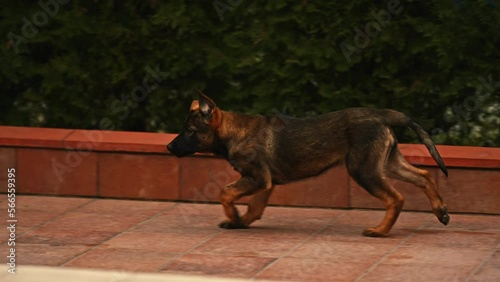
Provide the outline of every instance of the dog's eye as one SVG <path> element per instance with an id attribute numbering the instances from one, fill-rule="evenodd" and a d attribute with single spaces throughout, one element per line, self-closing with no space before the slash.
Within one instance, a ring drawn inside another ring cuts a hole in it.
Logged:
<path id="1" fill-rule="evenodd" d="M 193 128 L 187 127 L 186 126 L 185 131 L 186 133 L 192 135 L 190 134 L 194 133 L 195 130 Z"/>

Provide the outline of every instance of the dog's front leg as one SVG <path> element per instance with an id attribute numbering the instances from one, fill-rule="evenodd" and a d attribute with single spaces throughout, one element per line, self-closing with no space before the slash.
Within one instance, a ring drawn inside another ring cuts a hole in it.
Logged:
<path id="1" fill-rule="evenodd" d="M 251 195 L 265 188 L 257 181 L 252 177 L 246 176 L 239 179 L 239 180 L 228 185 L 223 188 L 221 194 L 221 202 L 223 206 L 226 215 L 229 219 L 219 224 L 219 227 L 229 229 L 246 228 L 248 227 L 248 223 L 243 222 L 239 215 L 238 211 L 234 203 L 237 200 L 243 196 Z"/>

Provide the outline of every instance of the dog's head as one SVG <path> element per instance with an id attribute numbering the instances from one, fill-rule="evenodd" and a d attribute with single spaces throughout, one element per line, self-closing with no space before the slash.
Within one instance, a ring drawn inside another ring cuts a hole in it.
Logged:
<path id="1" fill-rule="evenodd" d="M 214 140 L 217 128 L 220 126 L 222 115 L 221 111 L 209 97 L 200 92 L 199 95 L 199 100 L 194 100 L 191 105 L 188 117 L 184 123 L 181 131 L 177 137 L 172 142 L 167 145 L 167 149 L 173 154 L 178 157 L 182 157 L 193 154 L 197 152 L 212 152 L 214 148 Z"/>

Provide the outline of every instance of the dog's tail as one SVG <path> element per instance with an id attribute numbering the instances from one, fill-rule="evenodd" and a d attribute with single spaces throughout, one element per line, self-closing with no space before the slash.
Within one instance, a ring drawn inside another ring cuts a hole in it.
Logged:
<path id="1" fill-rule="evenodd" d="M 429 135 L 416 121 L 402 113 L 392 110 L 386 110 L 383 116 L 383 120 L 387 125 L 400 126 L 406 126 L 416 133 L 419 139 L 427 148 L 431 155 L 438 165 L 443 173 L 448 177 L 448 172 L 443 160 L 438 151 L 433 141 Z"/>

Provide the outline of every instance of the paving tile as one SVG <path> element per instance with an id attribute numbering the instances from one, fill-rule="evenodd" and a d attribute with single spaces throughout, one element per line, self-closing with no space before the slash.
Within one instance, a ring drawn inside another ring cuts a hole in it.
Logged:
<path id="1" fill-rule="evenodd" d="M 372 264 L 364 262 L 350 263 L 340 261 L 336 261 L 313 259 L 291 258 L 284 258 L 279 260 L 261 273 L 256 276 L 257 279 L 266 279 L 284 281 L 353 281 L 363 273 Z"/>
<path id="2" fill-rule="evenodd" d="M 344 242 L 359 242 L 363 243 L 367 242 L 369 243 L 376 244 L 380 243 L 397 245 L 407 239 L 412 233 L 411 231 L 401 230 L 395 230 L 391 231 L 387 237 L 367 237 L 362 235 L 362 231 L 364 230 L 364 227 L 360 227 L 345 225 L 334 225 L 329 227 L 319 234 L 318 236 L 333 236 L 335 241 Z"/>
<path id="3" fill-rule="evenodd" d="M 394 228 L 403 229 L 414 230 L 423 226 L 443 226 L 432 212 L 413 212 L 403 211 L 398 218 L 397 222 L 395 223 Z"/>
<path id="4" fill-rule="evenodd" d="M 238 234 L 238 236 L 251 237 L 273 237 L 279 240 L 282 238 L 306 238 L 310 236 L 314 233 L 319 231 L 324 228 L 325 224 L 319 224 L 315 222 L 311 222 L 303 221 L 299 223 L 295 223 L 290 221 L 287 222 L 274 220 L 262 220 L 261 219 L 262 223 L 259 221 L 250 226 L 249 228 L 240 230 L 225 230 L 224 233 L 231 233 Z"/>
<path id="5" fill-rule="evenodd" d="M 256 221 L 247 229 L 243 232 L 252 233 L 252 232 L 265 233 L 287 234 L 294 233 L 304 235 L 308 235 L 317 231 L 321 228 L 328 224 L 344 213 L 344 210 L 322 209 L 310 209 L 287 207 L 268 207 L 265 211 L 262 219 Z M 246 211 L 246 206 L 239 206 L 240 214 L 244 214 Z M 224 219 L 223 215 L 220 219 Z"/>
<path id="6" fill-rule="evenodd" d="M 188 218 L 184 219 L 181 217 L 172 218 L 171 216 L 159 216 L 140 224 L 131 229 L 130 231 L 138 231 L 155 233 L 194 234 L 213 234 L 221 232 L 224 229 L 218 228 L 218 223 L 222 221 L 222 217 L 205 216 L 197 220 L 196 219 Z"/>
<path id="7" fill-rule="evenodd" d="M 450 222 L 447 226 L 443 226 L 439 224 L 426 224 L 425 227 L 431 229 L 445 230 L 449 229 L 466 230 L 471 231 L 494 232 L 500 232 L 500 216 L 496 215 L 482 215 L 460 214 L 450 214 L 451 218 Z"/>
<path id="8" fill-rule="evenodd" d="M 330 222 L 345 212 L 343 210 L 325 209 L 312 209 L 281 207 L 268 207 L 265 211 L 262 219 L 255 222 L 251 225 L 250 230 L 255 228 L 284 231 L 291 229 L 310 229 L 314 230 Z M 162 228 L 172 227 L 184 225 L 195 228 L 200 226 L 212 228 L 217 227 L 218 223 L 226 219 L 221 204 L 178 204 L 175 208 L 164 213 L 156 218 L 151 222 L 144 223 L 147 225 L 159 224 L 163 226 Z M 246 205 L 237 205 L 241 216 L 247 211 Z M 150 231 L 157 230 L 159 226 L 154 227 L 150 225 Z"/>
<path id="9" fill-rule="evenodd" d="M 16 265 L 34 265 L 57 266 L 61 265 L 73 258 L 86 251 L 88 247 L 80 245 L 73 245 L 55 246 L 47 244 L 38 244 L 18 243 L 16 246 L 16 254 L 17 256 Z M 2 255 L 2 262 L 5 262 L 6 257 Z"/>
<path id="10" fill-rule="evenodd" d="M 500 267 L 497 267 L 487 266 L 483 268 L 479 271 L 479 272 L 473 275 L 468 281 L 473 282 L 496 282 L 499 280 L 500 276 Z"/>
<path id="11" fill-rule="evenodd" d="M 269 258 L 246 256 L 225 256 L 211 255 L 189 254 L 183 256 L 167 266 L 162 272 L 170 272 L 187 274 L 192 275 L 212 275 L 226 277 L 251 278 L 274 259 Z"/>
<path id="12" fill-rule="evenodd" d="M 170 215 L 186 217 L 193 217 L 193 218 L 205 215 L 223 216 L 223 209 L 221 204 L 202 204 L 182 203 L 178 203 L 174 208 L 164 213 Z M 245 206 L 237 205 L 238 208 L 242 208 Z"/>
<path id="13" fill-rule="evenodd" d="M 308 208 L 284 207 L 272 207 L 265 210 L 264 214 L 265 218 L 272 218 L 281 219 L 290 218 L 300 220 L 304 218 L 311 218 L 320 219 L 328 221 L 333 219 L 345 213 L 345 210 L 336 209 Z"/>
<path id="14" fill-rule="evenodd" d="M 299 209 L 289 208 L 288 210 L 289 214 L 277 213 L 272 209 L 267 213 L 265 213 L 262 219 L 255 222 L 251 225 L 250 230 L 259 230 L 271 232 L 275 232 L 278 234 L 295 233 L 304 235 L 314 233 L 332 222 L 337 217 L 343 213 L 343 211 L 325 210 L 319 210 L 315 213 L 311 213 L 304 210 L 302 215 Z"/>
<path id="15" fill-rule="evenodd" d="M 245 236 L 245 230 L 229 230 L 218 235 L 204 244 L 192 251 L 191 253 L 217 255 L 246 256 L 256 256 L 261 257 L 276 258 L 284 254 L 296 246 L 307 237 L 294 234 L 277 234 L 273 233 L 254 236 Z"/>
<path id="16" fill-rule="evenodd" d="M 472 274 L 469 281 L 477 282 L 490 281 L 498 281 L 500 278 L 500 249 L 497 249 L 497 250 L 485 265 L 481 267 L 478 271 Z"/>
<path id="17" fill-rule="evenodd" d="M 185 233 L 205 233 L 214 234 L 225 230 L 218 227 L 218 223 L 225 219 L 222 211 L 222 207 L 216 206 L 207 210 L 200 206 L 200 208 L 183 210 L 182 207 L 164 213 L 135 227 L 134 230 L 146 232 Z M 312 218 L 306 218 L 299 221 L 289 217 L 279 218 L 268 218 L 265 214 L 263 219 L 255 222 L 251 225 L 249 229 L 234 231 L 236 230 L 227 230 L 229 232 L 246 232 L 246 234 L 257 233 L 255 234 L 270 233 L 283 234 L 294 233 L 302 235 L 309 235 L 325 225 L 331 219 L 325 218 L 316 219 Z M 244 210 L 241 206 L 240 211 Z"/>
<path id="18" fill-rule="evenodd" d="M 17 225 L 23 227 L 29 227 L 29 228 L 37 226 L 45 223 L 55 219 L 56 218 L 61 215 L 58 213 L 51 213 L 36 211 L 25 210 L 19 209 L 16 215 L 17 221 L 18 219 Z"/>
<path id="19" fill-rule="evenodd" d="M 313 228 L 281 228 L 261 226 L 255 226 L 250 228 L 242 229 L 236 229 L 224 230 L 221 234 L 225 234 L 228 236 L 234 236 L 240 238 L 247 239 L 270 240 L 274 239 L 277 240 L 304 240 L 310 237 L 312 237 L 314 232 L 319 231 L 320 227 L 312 229 Z"/>
<path id="20" fill-rule="evenodd" d="M 194 247 L 210 239 L 214 235 L 208 234 L 181 234 L 183 235 L 168 233 L 152 233 L 140 231 L 135 232 L 126 232 L 102 244 L 102 247 L 109 248 L 125 248 L 147 250 L 165 252 L 170 252 L 183 253 L 188 251 Z"/>
<path id="21" fill-rule="evenodd" d="M 137 215 L 152 216 L 160 212 L 174 207 L 176 203 L 167 202 L 149 201 L 116 200 L 108 199 L 99 199 L 88 204 L 78 209 L 77 212 L 87 213 L 104 214 L 118 214 Z"/>
<path id="22" fill-rule="evenodd" d="M 18 195 L 16 198 L 16 205 L 19 210 L 39 211 L 44 212 L 50 213 L 61 214 L 66 212 L 77 208 L 95 200 L 93 199 L 84 198 L 66 197 L 58 197 L 38 196 L 34 196 Z"/>
<path id="23" fill-rule="evenodd" d="M 10 239 L 10 233 L 6 228 L 9 226 L 5 223 L 3 223 L 1 224 L 0 225 L 0 230 L 2 230 L 0 233 L 0 244 L 2 244 L 6 242 Z M 16 226 L 15 235 L 16 240 L 24 234 L 31 230 L 33 228 L 29 227 L 24 227 Z"/>
<path id="24" fill-rule="evenodd" d="M 66 214 L 44 226 L 48 228 L 56 228 L 84 229 L 106 231 L 112 231 L 116 232 L 123 231 L 139 223 L 147 218 L 147 216 L 135 215 L 95 214 L 76 212 L 72 212 Z"/>
<path id="25" fill-rule="evenodd" d="M 169 216 L 159 216 L 151 220 L 145 222 L 133 228 L 131 231 L 139 231 L 157 233 L 168 233 L 183 234 L 187 233 L 192 234 L 198 234 L 202 233 L 207 234 L 212 234 L 216 233 L 221 232 L 221 229 L 216 225 L 221 221 L 221 217 L 207 216 L 202 218 L 198 220 L 187 218 L 189 219 L 178 218 L 173 218 Z"/>
<path id="26" fill-rule="evenodd" d="M 179 168 L 178 159 L 161 155 L 131 154 L 123 154 L 101 153 L 99 156 L 99 175 L 98 173 L 99 196 L 108 197 L 134 198 L 151 199 L 175 200 L 179 199 L 179 189 L 178 185 L 179 181 Z"/>
<path id="27" fill-rule="evenodd" d="M 17 165 L 18 171 L 16 175 L 18 185 L 18 192 L 25 193 L 66 195 L 83 196 L 96 196 L 96 179 L 97 154 L 94 152 L 85 152 L 39 149 L 33 149 L 17 148 Z"/>
<path id="28" fill-rule="evenodd" d="M 383 264 L 392 264 L 396 265 L 403 264 L 425 264 L 438 265 L 442 267 L 455 267 L 470 266 L 475 267 L 479 265 L 491 254 L 491 250 L 479 249 L 450 248 L 446 247 L 440 247 L 429 245 L 425 246 L 419 245 L 413 245 L 411 246 L 402 246 L 383 260 Z"/>
<path id="29" fill-rule="evenodd" d="M 135 230 L 145 232 L 162 232 L 183 234 L 186 233 L 208 233 L 213 234 L 221 231 L 217 224 L 224 219 L 222 208 L 220 205 L 196 204 L 178 204 L 171 210 L 164 212 L 150 220 L 142 223 L 133 229 Z"/>
<path id="30" fill-rule="evenodd" d="M 178 255 L 173 253 L 154 251 L 150 250 L 136 249 L 108 248 L 103 248 L 99 247 L 89 251 L 64 265 L 66 267 L 80 267 L 89 268 L 112 269 L 133 271 L 148 272 L 158 271 L 161 267 L 169 262 Z"/>
<path id="31" fill-rule="evenodd" d="M 419 227 L 423 225 L 434 217 L 434 215 L 426 213 L 422 213 L 402 212 L 399 217 L 398 220 L 388 235 L 388 237 L 382 238 L 368 238 L 361 235 L 364 229 L 374 226 L 380 223 L 384 216 L 385 211 L 367 210 L 350 210 L 340 217 L 329 227 L 322 232 L 322 234 L 336 236 L 336 239 L 342 241 L 359 241 L 374 240 L 374 242 L 383 241 L 399 241 L 404 239 Z"/>
<path id="32" fill-rule="evenodd" d="M 89 229 L 54 228 L 42 226 L 27 233 L 20 236 L 18 240 L 20 243 L 35 244 L 47 244 L 53 246 L 85 245 L 86 246 L 95 246 L 116 235 L 118 232 L 108 231 L 104 231 Z"/>
<path id="33" fill-rule="evenodd" d="M 396 265 L 390 264 L 379 264 L 378 266 L 361 279 L 358 281 L 367 282 L 371 281 L 375 282 L 384 281 L 390 281 L 399 282 L 401 281 L 416 282 L 424 281 L 429 282 L 456 281 L 465 281 L 465 280 L 473 269 L 473 267 L 465 265 L 460 267 L 456 267 L 427 264 L 400 264 Z"/>
<path id="34" fill-rule="evenodd" d="M 25 196 L 19 195 L 17 200 L 19 225 L 16 229 L 19 265 L 27 264 L 145 271 L 178 272 L 178 273 L 294 281 L 355 281 L 358 277 L 362 281 L 462 281 L 497 281 L 500 276 L 500 216 L 452 214 L 452 220 L 447 227 L 442 226 L 431 212 L 403 212 L 388 238 L 368 238 L 360 235 L 364 228 L 378 224 L 384 216 L 385 211 L 369 210 L 350 210 L 268 207 L 262 220 L 255 222 L 249 229 L 233 230 L 220 229 L 216 225 L 225 218 L 220 204 L 196 204 L 141 201 L 80 199 L 76 198 Z M 8 232 L 0 232 L 0 241 L 5 242 Z M 6 196 L 0 194 L 0 208 L 5 204 Z M 247 209 L 244 205 L 237 205 L 242 214 Z M 6 223 L 0 222 L 0 230 L 5 229 Z M 380 262 L 376 267 L 367 272 L 375 262 Z"/>
<path id="35" fill-rule="evenodd" d="M 384 217 L 386 211 L 374 210 L 351 210 L 336 221 L 336 223 L 343 224 L 347 224 L 359 226 L 363 226 L 367 227 L 374 226 L 380 223 Z M 429 213 L 413 212 L 402 211 L 394 226 L 395 227 L 410 229 L 415 229 L 435 218 L 433 214 Z"/>
<path id="36" fill-rule="evenodd" d="M 415 231 L 415 235 L 410 238 L 404 245 L 430 245 L 438 247 L 451 248 L 455 249 L 459 248 L 472 249 L 478 249 L 493 250 L 500 242 L 500 232 L 494 232 L 474 231 L 451 229 L 423 229 Z"/>
<path id="37" fill-rule="evenodd" d="M 356 242 L 337 241 L 335 236 L 330 236 L 320 235 L 311 239 L 288 255 L 286 257 L 303 258 L 328 259 L 326 260 L 352 262 L 354 263 L 361 262 L 366 262 L 375 263 L 389 252 L 396 247 L 396 243 L 392 241 L 382 240 L 368 240 Z"/>

